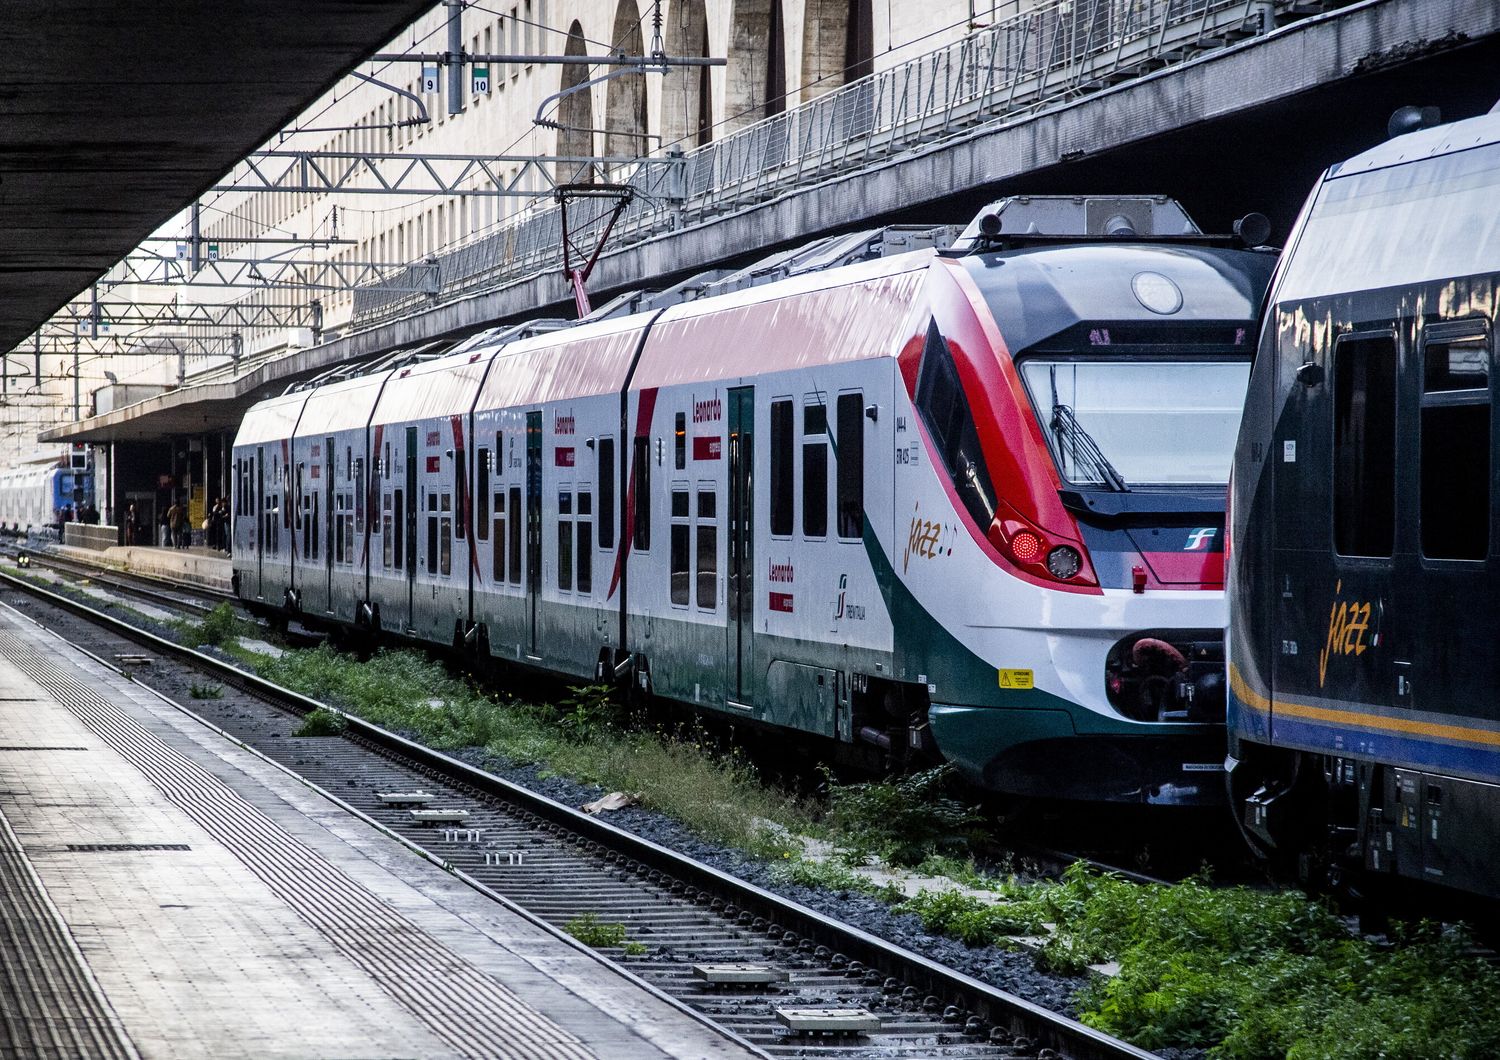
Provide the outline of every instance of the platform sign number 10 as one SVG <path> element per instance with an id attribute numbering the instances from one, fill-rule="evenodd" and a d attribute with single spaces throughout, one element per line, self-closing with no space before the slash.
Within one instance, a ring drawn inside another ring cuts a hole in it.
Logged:
<path id="1" fill-rule="evenodd" d="M 472 93 L 476 95 L 486 94 L 490 91 L 489 66 L 473 65 L 472 70 Z"/>

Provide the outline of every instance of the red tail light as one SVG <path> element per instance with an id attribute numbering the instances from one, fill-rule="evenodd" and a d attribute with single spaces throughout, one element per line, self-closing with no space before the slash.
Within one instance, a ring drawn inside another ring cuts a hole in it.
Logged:
<path id="1" fill-rule="evenodd" d="M 999 551 L 1028 573 L 1071 584 L 1095 584 L 1092 571 L 1080 542 L 1053 542 L 1040 530 L 1019 518 L 1005 517 L 994 519 L 987 538 Z"/>

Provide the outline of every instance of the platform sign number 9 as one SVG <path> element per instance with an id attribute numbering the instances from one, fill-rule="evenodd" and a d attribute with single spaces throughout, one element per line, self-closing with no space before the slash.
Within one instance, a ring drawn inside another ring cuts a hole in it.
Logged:
<path id="1" fill-rule="evenodd" d="M 424 65 L 422 69 L 422 92 L 428 94 L 437 93 L 439 89 L 439 74 L 437 65 Z"/>
<path id="2" fill-rule="evenodd" d="M 488 66 L 474 65 L 472 69 L 472 93 L 476 95 L 487 94 L 490 89 L 489 70 Z"/>

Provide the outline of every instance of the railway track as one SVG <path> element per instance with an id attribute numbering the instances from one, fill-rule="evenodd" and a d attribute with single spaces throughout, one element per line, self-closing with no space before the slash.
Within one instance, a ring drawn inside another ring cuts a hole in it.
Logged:
<path id="1" fill-rule="evenodd" d="M 231 594 L 203 586 L 162 577 L 135 575 L 71 559 L 46 551 L 19 548 L 12 544 L 0 549 L 0 555 L 12 557 L 25 550 L 31 565 L 86 578 L 94 585 L 165 608 L 197 614 L 208 614 L 224 602 L 235 603 L 237 599 Z"/>
<path id="2" fill-rule="evenodd" d="M 301 717 L 324 705 L 0 571 L 0 598 L 24 594 L 23 611 L 110 665 L 128 669 L 148 687 L 184 688 L 210 677 L 224 688 L 221 698 L 194 701 L 189 712 L 286 768 L 377 827 L 447 867 L 466 882 L 556 931 L 590 918 L 599 925 L 623 925 L 624 935 L 602 950 L 646 985 L 774 1057 L 1003 1057 L 1142 1058 L 1150 1055 L 1090 1028 L 405 738 L 345 714 L 339 737 L 294 738 Z"/>

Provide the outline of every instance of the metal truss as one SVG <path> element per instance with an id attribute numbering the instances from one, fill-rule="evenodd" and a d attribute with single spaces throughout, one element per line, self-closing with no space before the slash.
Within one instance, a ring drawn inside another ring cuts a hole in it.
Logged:
<path id="1" fill-rule="evenodd" d="M 556 172 L 568 174 L 626 166 L 680 166 L 681 157 L 649 158 L 602 156 L 464 155 L 277 150 L 252 153 L 222 182 L 210 190 L 215 192 L 379 194 L 541 198 L 556 190 Z M 514 173 L 505 172 L 511 166 L 517 167 Z"/>
<path id="2" fill-rule="evenodd" d="M 100 302 L 96 311 L 87 303 L 73 302 L 52 317 L 52 323 L 86 329 L 93 335 L 96 328 L 176 327 L 189 326 L 229 330 L 300 327 L 322 330 L 323 306 L 319 300 L 304 303 L 253 304 L 247 303 L 199 304 L 179 304 L 172 302 Z"/>
<path id="3" fill-rule="evenodd" d="M 126 284 L 172 286 L 188 285 L 221 288 L 282 289 L 344 291 L 360 285 L 395 293 L 435 295 L 440 287 L 439 266 L 435 263 L 400 264 L 357 261 L 301 261 L 289 259 L 218 258 L 204 261 L 200 270 L 194 273 L 185 261 L 169 256 L 138 252 L 123 259 L 99 282 L 102 288 Z"/>
<path id="4" fill-rule="evenodd" d="M 238 333 L 213 335 L 148 333 L 135 335 L 103 335 L 96 337 L 44 329 L 5 357 L 53 356 L 88 356 L 109 357 L 132 356 L 215 356 L 238 357 L 242 348 L 242 339 Z"/>

